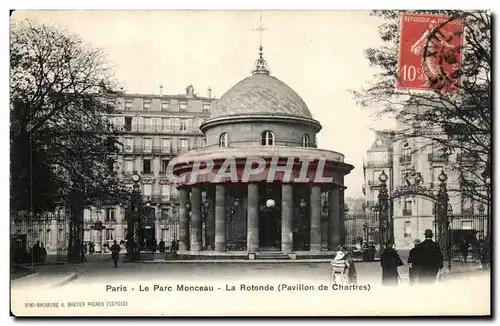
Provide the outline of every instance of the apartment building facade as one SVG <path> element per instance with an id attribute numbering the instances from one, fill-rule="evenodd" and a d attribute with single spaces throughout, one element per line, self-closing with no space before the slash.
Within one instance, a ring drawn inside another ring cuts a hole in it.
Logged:
<path id="1" fill-rule="evenodd" d="M 379 175 L 384 171 L 388 176 L 387 186 L 390 198 L 398 188 L 408 186 L 416 181 L 412 177 L 412 173 L 419 174 L 419 185 L 426 188 L 436 194 L 440 186 L 439 176 L 443 170 L 448 177 L 447 186 L 449 197 L 449 212 L 457 216 L 451 225 L 452 231 L 458 234 L 465 232 L 473 233 L 479 238 L 486 234 L 486 219 L 479 221 L 473 221 L 473 215 L 480 213 L 481 206 L 469 198 L 463 197 L 460 192 L 459 176 L 454 168 L 452 169 L 449 157 L 445 156 L 439 146 L 429 145 L 426 140 L 417 138 L 403 139 L 394 136 L 396 132 L 384 130 L 376 132 L 375 141 L 371 148 L 367 150 L 367 157 L 364 163 L 364 171 L 365 183 L 363 187 L 366 201 L 365 211 L 374 211 L 378 201 L 378 195 L 380 187 Z M 426 229 L 436 230 L 435 211 L 435 205 L 434 201 L 423 196 L 415 195 L 396 197 L 391 201 L 391 213 L 394 230 L 394 239 L 396 247 L 402 249 L 412 249 L 414 239 L 423 239 L 423 234 Z"/>
<path id="2" fill-rule="evenodd" d="M 115 158 L 115 166 L 125 186 L 132 188 L 133 184 L 131 177 L 135 172 L 141 176 L 140 188 L 143 201 L 146 205 L 147 218 L 141 234 L 148 239 L 154 238 L 158 242 L 162 239 L 168 243 L 178 236 L 178 214 L 179 194 L 176 188 L 168 183 L 166 173 L 168 164 L 173 157 L 190 150 L 205 147 L 205 136 L 198 128 L 202 122 L 209 117 L 213 100 L 210 87 L 205 96 L 198 96 L 193 86 L 189 85 L 183 95 L 145 94 L 121 94 L 117 96 L 108 96 L 106 104 L 113 108 L 113 113 L 106 117 L 113 128 L 113 133 L 120 143 L 120 152 Z M 107 251 L 105 244 L 111 245 L 114 240 L 120 242 L 127 237 L 127 225 L 125 215 L 125 207 L 121 205 L 109 205 L 104 203 L 84 210 L 84 243 L 93 242 L 97 253 Z M 103 222 L 103 230 L 93 230 L 92 225 L 97 221 Z"/>

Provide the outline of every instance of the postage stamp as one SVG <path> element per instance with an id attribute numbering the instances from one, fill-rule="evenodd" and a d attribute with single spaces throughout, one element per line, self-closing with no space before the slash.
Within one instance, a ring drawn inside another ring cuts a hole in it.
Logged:
<path id="1" fill-rule="evenodd" d="M 10 64 L 10 236 L 11 314 L 16 317 L 33 316 L 384 316 L 491 315 L 491 201 L 490 12 L 478 11 L 15 11 L 11 13 Z"/>

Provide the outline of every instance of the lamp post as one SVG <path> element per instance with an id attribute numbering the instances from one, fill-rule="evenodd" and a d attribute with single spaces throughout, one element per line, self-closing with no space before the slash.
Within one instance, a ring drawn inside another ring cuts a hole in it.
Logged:
<path id="1" fill-rule="evenodd" d="M 371 208 L 375 215 L 375 218 L 379 218 L 380 207 L 378 203 Z M 383 249 L 382 236 L 380 225 L 379 226 L 378 236 L 380 249 Z"/>
<path id="2" fill-rule="evenodd" d="M 137 230 L 138 226 L 138 222 L 140 217 L 140 212 L 141 198 L 139 182 L 140 182 L 141 178 L 136 172 L 132 177 L 133 185 L 132 195 L 130 208 L 132 208 L 127 220 L 127 227 L 128 231 L 127 236 L 127 255 L 128 261 L 136 261 L 140 260 L 140 256 Z"/>
<path id="3" fill-rule="evenodd" d="M 390 229 L 391 227 L 389 219 L 388 209 L 389 207 L 388 203 L 389 199 L 387 186 L 387 182 L 388 178 L 383 170 L 379 176 L 380 186 L 378 197 L 380 211 L 379 215 L 379 219 L 381 242 L 381 246 L 386 244 L 393 239 L 390 238 L 392 233 Z"/>
<path id="4" fill-rule="evenodd" d="M 453 245 L 453 240 L 451 236 L 452 225 L 453 219 L 453 211 L 451 205 L 448 205 L 447 214 L 447 226 L 446 230 L 447 234 L 447 240 L 448 264 L 448 269 L 451 273 L 451 264 L 453 253 L 453 249 L 452 251 Z"/>
<path id="5" fill-rule="evenodd" d="M 450 227 L 450 221 L 448 215 L 448 204 L 449 198 L 447 193 L 446 182 L 448 178 L 445 172 L 442 170 L 438 178 L 440 182 L 437 198 L 438 200 L 437 210 L 438 220 L 438 232 L 439 238 L 438 240 L 441 250 L 445 257 L 444 258 L 448 260 L 448 268 L 451 272 L 451 255 L 450 246 L 451 244 L 449 239 Z"/>

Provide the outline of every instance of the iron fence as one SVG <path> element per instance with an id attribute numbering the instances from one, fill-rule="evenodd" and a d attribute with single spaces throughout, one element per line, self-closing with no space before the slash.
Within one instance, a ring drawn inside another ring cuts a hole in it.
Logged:
<path id="1" fill-rule="evenodd" d="M 11 237 L 11 256 L 15 263 L 28 262 L 39 262 L 44 259 L 47 254 L 55 254 L 63 259 L 66 255 L 69 242 L 70 223 L 67 215 L 61 211 L 47 213 L 34 215 L 30 212 L 19 212 L 11 216 L 10 239 Z"/>
<path id="2" fill-rule="evenodd" d="M 363 241 L 372 242 L 376 245 L 380 245 L 379 221 L 379 217 L 377 213 L 353 213 L 345 215 L 345 245 L 355 246 L 357 245 L 362 246 Z"/>
<path id="3" fill-rule="evenodd" d="M 463 259 L 469 257 L 473 258 L 478 255 L 479 247 L 487 234 L 488 216 L 484 214 L 479 214 L 470 212 L 472 213 L 455 213 L 448 216 L 449 223 L 447 232 L 449 239 L 449 251 L 450 249 L 452 259 Z M 437 216 L 434 221 L 434 232 L 436 236 L 436 241 L 440 242 L 439 224 L 440 222 Z"/>

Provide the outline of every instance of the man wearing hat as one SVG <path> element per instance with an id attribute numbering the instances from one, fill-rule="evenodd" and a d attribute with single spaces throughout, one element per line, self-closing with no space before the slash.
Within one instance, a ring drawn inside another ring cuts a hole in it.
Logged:
<path id="1" fill-rule="evenodd" d="M 414 242 L 414 248 L 411 249 L 409 253 L 408 263 L 409 267 L 409 284 L 412 285 L 416 284 L 418 281 L 418 264 L 420 256 L 420 251 L 418 246 L 421 242 L 421 240 L 419 239 L 415 239 Z"/>
<path id="2" fill-rule="evenodd" d="M 432 240 L 433 236 L 433 233 L 431 229 L 428 229 L 424 231 L 425 240 L 418 245 L 419 258 L 411 263 L 418 268 L 419 280 L 419 284 L 431 284 L 435 282 L 438 273 L 441 268 L 443 268 L 443 257 L 440 249 L 438 244 Z"/>

